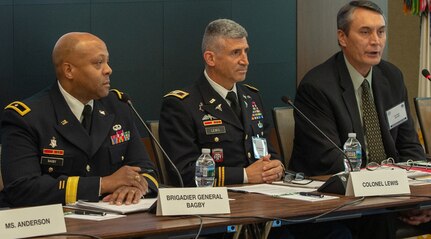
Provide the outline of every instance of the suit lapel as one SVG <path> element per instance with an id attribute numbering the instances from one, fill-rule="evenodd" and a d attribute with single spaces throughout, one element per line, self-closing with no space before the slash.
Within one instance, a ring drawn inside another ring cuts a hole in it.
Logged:
<path id="1" fill-rule="evenodd" d="M 112 126 L 114 121 L 115 115 L 111 114 L 108 114 L 108 113 L 104 108 L 101 102 L 96 100 L 94 102 L 94 107 L 92 120 L 91 137 L 92 146 L 91 155 L 92 156 L 95 154 L 105 140 Z"/>
<path id="2" fill-rule="evenodd" d="M 235 126 L 242 129 L 243 127 L 240 121 L 233 111 L 227 103 L 226 100 L 221 97 L 211 86 L 208 82 L 205 77 L 202 77 L 199 84 L 199 89 L 203 99 L 203 104 L 202 109 L 209 113 L 215 117 Z"/>
<path id="3" fill-rule="evenodd" d="M 50 95 L 53 106 L 55 111 L 57 123 L 55 127 L 58 132 L 67 140 L 88 154 L 90 154 L 91 148 L 91 142 L 89 137 L 85 130 L 80 123 L 73 114 L 66 102 L 64 98 L 61 94 L 57 85 L 55 84 L 50 91 Z"/>
<path id="4" fill-rule="evenodd" d="M 337 60 L 338 69 L 339 71 L 340 85 L 343 89 L 343 98 L 353 126 L 353 130 L 357 135 L 357 139 L 360 141 L 361 145 L 365 145 L 363 130 L 357 102 L 355 90 L 353 86 L 352 80 L 348 71 L 344 58 L 343 54 L 339 54 Z"/>

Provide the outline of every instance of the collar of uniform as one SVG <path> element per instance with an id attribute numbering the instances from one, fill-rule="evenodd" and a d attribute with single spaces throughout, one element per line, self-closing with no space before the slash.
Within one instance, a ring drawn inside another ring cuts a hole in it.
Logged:
<path id="1" fill-rule="evenodd" d="M 205 69 L 204 72 L 205 77 L 211 86 L 222 98 L 226 100 L 226 102 L 230 105 L 231 102 L 230 101 L 226 99 L 228 92 L 232 91 L 236 93 L 238 96 L 236 84 L 235 83 L 231 91 L 226 89 L 222 86 L 217 83 L 210 78 L 207 73 Z"/>
<path id="2" fill-rule="evenodd" d="M 82 122 L 82 113 L 85 105 L 81 103 L 81 102 L 66 91 L 61 85 L 59 81 L 57 81 L 60 91 L 64 98 L 67 104 L 78 121 Z M 86 104 L 90 105 L 93 109 L 94 107 L 94 100 L 92 100 Z"/>

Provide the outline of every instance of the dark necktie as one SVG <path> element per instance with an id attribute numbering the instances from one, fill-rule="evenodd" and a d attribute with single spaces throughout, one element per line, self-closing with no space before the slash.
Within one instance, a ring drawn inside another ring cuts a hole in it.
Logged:
<path id="1" fill-rule="evenodd" d="M 366 137 L 368 150 L 368 163 L 372 161 L 379 163 L 383 160 L 385 160 L 386 156 L 381 134 L 380 126 L 375 105 L 370 92 L 370 87 L 368 81 L 365 79 L 361 85 L 362 89 L 362 108 L 363 124 L 364 132 Z"/>
<path id="2" fill-rule="evenodd" d="M 227 93 L 226 99 L 228 99 L 231 103 L 231 105 L 230 105 L 232 109 L 239 119 L 241 120 L 241 109 L 238 103 L 238 99 L 236 93 L 232 91 L 231 91 Z"/>
<path id="3" fill-rule="evenodd" d="M 88 134 L 90 134 L 91 124 L 92 113 L 92 109 L 90 105 L 85 105 L 82 115 L 83 115 L 83 119 L 81 123 L 86 130 Z"/>

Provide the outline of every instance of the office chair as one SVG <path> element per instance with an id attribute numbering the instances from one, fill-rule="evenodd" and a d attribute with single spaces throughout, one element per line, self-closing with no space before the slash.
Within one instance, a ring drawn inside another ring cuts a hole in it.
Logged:
<path id="1" fill-rule="evenodd" d="M 272 111 L 273 115 L 274 123 L 278 141 L 280 147 L 281 153 L 284 159 L 284 163 L 287 169 L 290 160 L 293 148 L 294 132 L 294 126 L 295 124 L 293 114 L 293 107 L 275 107 Z"/>
<path id="2" fill-rule="evenodd" d="M 422 134 L 424 142 L 425 150 L 427 154 L 431 154 L 431 98 L 427 97 L 415 97 L 414 100 L 415 107 L 418 119 Z"/>

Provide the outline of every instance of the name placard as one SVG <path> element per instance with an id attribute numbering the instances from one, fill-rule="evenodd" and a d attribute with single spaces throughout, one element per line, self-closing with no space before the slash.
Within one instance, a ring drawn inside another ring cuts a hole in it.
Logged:
<path id="1" fill-rule="evenodd" d="M 0 211 L 0 232 L 1 238 L 20 238 L 47 235 L 66 232 L 66 228 L 62 206 L 61 204 L 52 205 L 12 209 Z"/>
<path id="2" fill-rule="evenodd" d="M 385 170 L 365 171 L 351 172 L 348 181 L 346 191 L 346 196 L 353 196 L 357 197 L 366 196 L 391 195 L 398 194 L 410 194 L 410 188 L 408 182 L 407 175 L 405 170 L 397 169 L 391 170 Z"/>
<path id="3" fill-rule="evenodd" d="M 203 187 L 201 188 L 160 188 L 157 200 L 157 211 L 156 215 L 161 216 L 184 215 L 209 214 L 225 214 L 230 213 L 230 208 L 227 191 L 227 187 Z"/>

